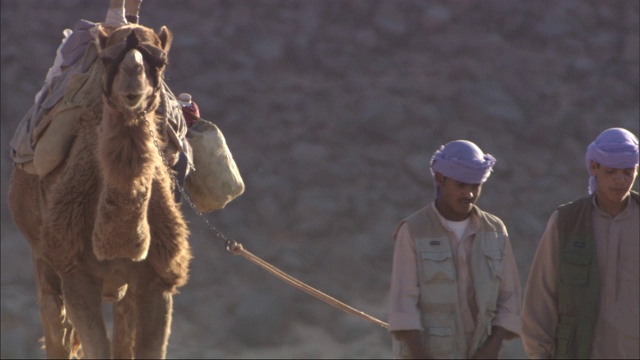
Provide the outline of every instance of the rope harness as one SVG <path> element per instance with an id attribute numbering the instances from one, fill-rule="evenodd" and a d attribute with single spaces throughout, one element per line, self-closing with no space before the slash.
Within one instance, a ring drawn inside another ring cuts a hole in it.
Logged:
<path id="1" fill-rule="evenodd" d="M 228 238 L 210 223 L 206 217 L 198 210 L 193 202 L 175 177 L 168 163 L 152 130 L 150 122 L 146 118 L 146 111 L 139 115 L 146 125 L 165 166 L 174 184 L 192 209 L 198 216 L 217 237 L 225 242 L 225 249 L 234 255 L 240 255 L 249 261 L 259 266 L 271 274 L 291 285 L 307 293 L 328 304 L 346 312 L 371 322 L 384 328 L 388 328 L 388 324 L 380 320 L 354 308 L 316 289 L 289 275 L 243 248 L 242 244 Z"/>
<path id="2" fill-rule="evenodd" d="M 160 77 L 159 73 L 161 68 L 165 66 L 167 62 L 167 56 L 164 51 L 150 44 L 141 43 L 135 29 L 132 29 L 130 33 L 126 38 L 125 42 L 112 46 L 111 49 L 105 51 L 105 53 L 110 53 L 118 51 L 114 57 L 107 55 L 103 55 L 101 59 L 107 70 L 106 88 L 102 89 L 107 98 L 111 98 L 113 82 L 119 65 L 123 60 L 126 54 L 131 50 L 135 50 L 139 51 L 143 58 L 144 62 L 150 65 L 149 68 L 154 85 L 154 94 L 160 89 Z"/>

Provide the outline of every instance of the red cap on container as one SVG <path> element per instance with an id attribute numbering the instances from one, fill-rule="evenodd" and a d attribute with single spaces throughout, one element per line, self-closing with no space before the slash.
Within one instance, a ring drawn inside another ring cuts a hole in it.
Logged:
<path id="1" fill-rule="evenodd" d="M 198 106 L 192 99 L 191 95 L 187 93 L 181 93 L 177 99 L 178 103 L 182 106 L 182 109 L 188 128 L 200 119 L 200 115 Z"/>

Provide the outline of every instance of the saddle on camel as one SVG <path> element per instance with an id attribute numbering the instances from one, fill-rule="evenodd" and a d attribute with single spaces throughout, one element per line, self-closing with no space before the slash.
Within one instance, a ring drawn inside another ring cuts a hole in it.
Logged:
<path id="1" fill-rule="evenodd" d="M 34 103 L 21 121 L 11 141 L 11 157 L 15 166 L 30 174 L 44 177 L 64 161 L 75 138 L 78 119 L 101 109 L 102 77 L 97 64 L 98 56 L 94 41 L 98 24 L 81 19 L 72 30 L 66 29 L 63 33 L 64 37 L 57 51 L 55 60 L 46 77 L 44 85 L 35 97 Z M 180 187 L 185 187 L 197 209 L 204 213 L 224 208 L 231 201 L 244 192 L 244 183 L 222 133 L 216 125 L 200 117 L 199 110 L 189 93 L 181 93 L 177 99 L 161 77 L 161 100 L 156 112 L 165 119 L 163 134 L 168 140 L 163 151 L 168 162 L 176 172 Z M 101 25 L 108 32 L 131 22 L 137 23 L 141 0 L 111 0 L 106 19 Z M 176 192 L 176 201 L 180 200 L 180 193 Z"/>

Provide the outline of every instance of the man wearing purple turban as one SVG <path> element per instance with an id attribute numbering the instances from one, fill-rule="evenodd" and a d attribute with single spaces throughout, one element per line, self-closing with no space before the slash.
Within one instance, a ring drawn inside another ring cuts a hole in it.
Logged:
<path id="1" fill-rule="evenodd" d="M 640 195 L 631 189 L 637 177 L 639 158 L 638 137 L 623 128 L 610 128 L 601 133 L 586 149 L 586 164 L 589 175 L 589 195 L 560 207 L 551 215 L 532 263 L 526 288 L 522 319 L 524 348 L 530 358 L 640 358 L 640 225 Z"/>
<path id="2" fill-rule="evenodd" d="M 470 141 L 459 140 L 448 143 L 435 152 L 431 160 L 431 169 L 436 189 L 436 197 L 434 201 L 400 222 L 394 235 L 395 243 L 389 303 L 389 330 L 392 335 L 394 357 L 399 358 L 497 358 L 503 340 L 520 336 L 520 306 L 521 302 L 519 277 L 506 228 L 499 218 L 480 209 L 475 204 L 480 195 L 483 184 L 489 177 L 496 160 Z"/>

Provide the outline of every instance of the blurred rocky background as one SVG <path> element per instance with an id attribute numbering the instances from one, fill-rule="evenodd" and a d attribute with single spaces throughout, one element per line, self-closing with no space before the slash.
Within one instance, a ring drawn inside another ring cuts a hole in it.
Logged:
<path id="1" fill-rule="evenodd" d="M 618 126 L 639 132 L 639 2 L 635 0 L 587 1 L 522 1 L 500 0 L 406 1 L 347 0 L 265 1 L 144 0 L 141 11 L 141 23 L 156 29 L 166 24 L 175 35 L 166 78 L 175 93 L 191 92 L 203 117 L 216 123 L 223 131 L 246 184 L 246 192 L 223 209 L 205 216 L 218 230 L 287 273 L 368 314 L 385 321 L 392 256 L 392 234 L 398 221 L 432 200 L 433 186 L 428 169 L 429 156 L 441 145 L 455 139 L 470 139 L 499 160 L 478 205 L 502 218 L 509 230 L 524 286 L 533 254 L 548 218 L 557 205 L 587 193 L 584 148 L 604 129 Z M 246 260 L 226 252 L 222 241 L 185 205 L 184 212 L 190 221 L 194 254 L 190 281 L 175 298 L 173 329 L 167 356 L 174 358 L 391 358 L 390 336 L 385 329 L 334 308 L 278 280 Z M 10 172 L 9 141 L 51 66 L 64 29 L 71 28 L 79 18 L 102 22 L 109 2 L 82 0 L 1 0 L 1 158 L 2 194 L 1 284 L 2 358 L 43 358 L 38 342 L 41 332 L 28 246 L 15 227 L 6 204 Z M 518 340 L 507 343 L 504 357 L 525 357 Z"/>

